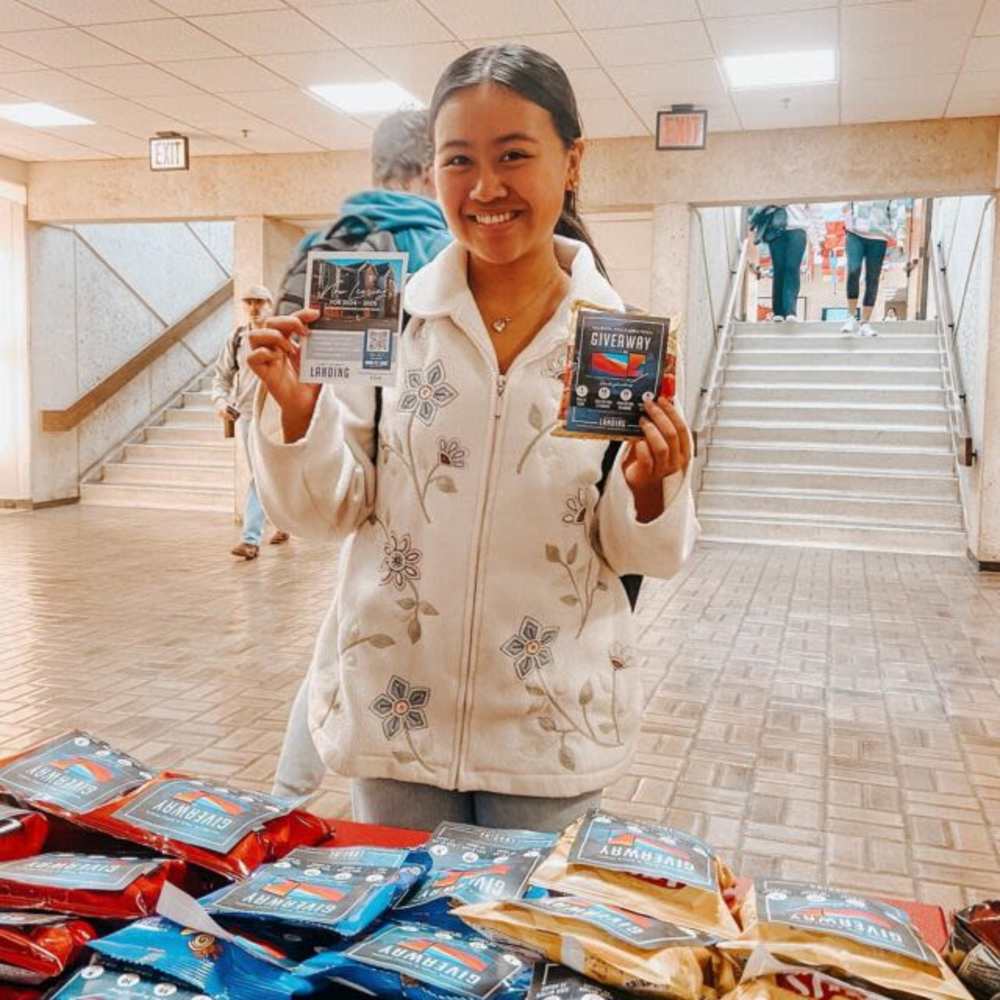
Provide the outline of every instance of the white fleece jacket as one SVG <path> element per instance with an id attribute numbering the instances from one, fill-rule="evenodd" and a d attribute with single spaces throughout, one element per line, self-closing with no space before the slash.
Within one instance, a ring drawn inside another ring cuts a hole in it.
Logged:
<path id="1" fill-rule="evenodd" d="M 413 318 L 401 341 L 399 387 L 385 390 L 377 437 L 374 426 L 374 393 L 369 388 L 322 389 L 308 433 L 295 444 L 282 444 L 277 408 L 261 388 L 250 443 L 260 496 L 271 520 L 308 539 L 344 539 L 338 588 L 316 643 L 309 684 L 309 728 L 327 765 L 345 775 L 421 782 L 451 789 L 564 797 L 602 788 L 625 772 L 639 733 L 642 702 L 640 667 L 632 651 L 632 617 L 619 576 L 630 572 L 667 579 L 685 562 L 699 533 L 689 483 L 680 473 L 664 481 L 665 513 L 642 525 L 620 467 L 624 446 L 601 496 L 597 489 L 606 442 L 553 437 L 571 304 L 577 297 L 618 309 L 622 302 L 598 271 L 586 245 L 556 237 L 556 253 L 571 277 L 570 291 L 556 314 L 502 376 L 491 342 L 466 282 L 466 252 L 454 243 L 408 282 L 405 306 Z"/>

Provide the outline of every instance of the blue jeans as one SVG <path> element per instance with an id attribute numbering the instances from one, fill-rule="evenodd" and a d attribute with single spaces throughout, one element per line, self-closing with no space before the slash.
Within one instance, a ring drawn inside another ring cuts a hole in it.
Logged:
<path id="1" fill-rule="evenodd" d="M 884 260 L 887 249 L 887 240 L 862 237 L 852 232 L 847 232 L 846 237 L 847 269 L 847 297 L 849 301 L 855 301 L 859 298 L 862 264 L 865 269 L 865 289 L 863 307 L 873 307 L 876 302 Z"/>
<path id="2" fill-rule="evenodd" d="M 769 243 L 773 271 L 772 288 L 772 308 L 775 316 L 785 317 L 795 315 L 801 279 L 801 266 L 805 251 L 807 239 L 805 231 L 800 229 L 784 230 L 773 242 Z"/>
<path id="3" fill-rule="evenodd" d="M 253 545 L 259 545 L 264 531 L 266 516 L 258 496 L 251 466 L 251 477 L 248 487 L 244 508 L 242 542 Z M 240 431 L 244 452 L 247 457 L 248 467 L 250 462 L 248 444 L 250 421 L 247 417 L 241 417 L 237 423 Z"/>

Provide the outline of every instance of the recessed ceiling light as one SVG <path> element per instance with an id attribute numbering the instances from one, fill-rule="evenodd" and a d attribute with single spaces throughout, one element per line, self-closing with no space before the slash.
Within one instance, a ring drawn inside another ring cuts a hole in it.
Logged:
<path id="1" fill-rule="evenodd" d="M 826 83 L 836 81 L 836 60 L 834 50 L 825 49 L 791 52 L 783 52 L 755 55 L 728 56 L 723 59 L 723 66 L 732 89 L 743 89 Z"/>
<path id="2" fill-rule="evenodd" d="M 314 85 L 309 88 L 310 92 L 325 102 L 342 111 L 353 114 L 386 114 L 406 108 L 420 109 L 425 106 L 419 99 L 402 87 L 391 81 L 386 80 L 372 83 Z"/>
<path id="3" fill-rule="evenodd" d="M 0 117 L 22 125 L 41 128 L 80 125 L 93 125 L 93 121 L 44 103 L 32 102 L 33 103 L 0 104 Z"/>

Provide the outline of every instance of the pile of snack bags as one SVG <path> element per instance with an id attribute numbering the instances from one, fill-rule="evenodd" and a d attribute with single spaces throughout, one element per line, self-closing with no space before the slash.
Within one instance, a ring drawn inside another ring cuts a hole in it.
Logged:
<path id="1" fill-rule="evenodd" d="M 101 998 L 105 1000 L 245 1000 L 370 996 L 416 1000 L 453 998 L 596 1000 L 634 996 L 692 1000 L 897 1000 L 971 1000 L 959 977 L 923 940 L 905 912 L 883 902 L 813 885 L 767 880 L 738 894 L 733 874 L 707 844 L 688 833 L 591 810 L 559 835 L 442 823 L 420 848 L 339 847 L 327 822 L 274 797 L 170 772 L 158 773 L 87 733 L 71 732 L 0 761 L 0 1000 Z M 966 967 L 978 941 L 951 942 L 953 957 Z"/>

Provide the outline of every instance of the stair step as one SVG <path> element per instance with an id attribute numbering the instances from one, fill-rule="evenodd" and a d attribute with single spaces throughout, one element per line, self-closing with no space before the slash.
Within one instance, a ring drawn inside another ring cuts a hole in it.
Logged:
<path id="1" fill-rule="evenodd" d="M 171 408 L 165 412 L 165 424 L 170 425 L 181 425 L 207 427 L 217 429 L 221 436 L 222 421 L 213 408 L 184 406 Z"/>
<path id="2" fill-rule="evenodd" d="M 893 385 L 942 388 L 942 376 L 939 368 L 913 367 L 890 367 L 882 365 L 851 366 L 834 364 L 796 365 L 784 365 L 780 363 L 766 364 L 762 362 L 736 363 L 731 361 L 725 372 L 725 384 L 799 384 L 805 382 L 833 387 L 843 385 L 854 387 L 873 385 Z"/>
<path id="3" fill-rule="evenodd" d="M 223 440 L 210 444 L 200 443 L 174 445 L 168 444 L 140 443 L 126 445 L 124 452 L 126 462 L 152 463 L 163 464 L 170 466 L 203 465 L 216 466 L 223 465 L 232 470 L 235 463 L 235 453 L 233 442 Z"/>
<path id="4" fill-rule="evenodd" d="M 791 465 L 771 465 L 763 467 L 746 464 L 714 462 L 705 466 L 702 475 L 702 487 L 706 490 L 756 490 L 798 491 L 808 493 L 833 493 L 839 496 L 879 496 L 959 502 L 958 480 L 953 475 L 915 474 L 859 469 L 837 470 L 826 467 L 807 467 Z"/>
<path id="5" fill-rule="evenodd" d="M 882 425 L 872 426 L 827 422 L 781 422 L 720 420 L 713 426 L 711 438 L 713 444 L 743 444 L 774 443 L 844 445 L 879 447 L 898 447 L 937 451 L 947 451 L 951 446 L 951 438 L 947 430 L 935 427 Z"/>
<path id="6" fill-rule="evenodd" d="M 867 404 L 872 403 L 907 406 L 945 406 L 946 396 L 943 388 L 917 387 L 896 385 L 848 386 L 833 386 L 800 382 L 778 385 L 763 383 L 726 384 L 722 387 L 720 396 L 722 403 L 738 402 L 797 403 L 829 403 L 838 405 Z"/>
<path id="7" fill-rule="evenodd" d="M 719 421 L 749 421 L 811 423 L 827 421 L 838 424 L 847 423 L 854 425 L 893 426 L 914 425 L 944 430 L 948 428 L 948 413 L 942 406 L 908 405 L 870 401 L 863 404 L 831 404 L 823 402 L 784 402 L 775 400 L 766 402 L 727 401 L 721 403 L 717 413 Z"/>
<path id="8" fill-rule="evenodd" d="M 778 324 L 771 322 L 736 322 L 733 328 L 735 334 L 748 334 L 753 333 L 770 334 L 787 332 L 809 334 L 824 334 L 839 331 L 843 323 L 842 319 L 834 321 L 814 321 L 786 324 Z M 935 320 L 902 320 L 886 322 L 873 322 L 872 326 L 880 336 L 893 336 L 911 334 L 934 334 L 937 328 Z"/>
<path id="9" fill-rule="evenodd" d="M 228 489 L 231 495 L 234 487 L 234 465 L 214 465 L 205 463 L 175 464 L 156 462 L 125 461 L 105 464 L 101 482 L 137 485 L 156 485 L 161 484 L 199 487 L 206 486 L 221 489 Z"/>
<path id="10" fill-rule="evenodd" d="M 220 420 L 216 425 L 207 426 L 174 424 L 173 423 L 147 427 L 144 432 L 146 440 L 151 443 L 168 444 L 193 444 L 198 443 L 213 444 L 225 441 Z"/>
<path id="11" fill-rule="evenodd" d="M 197 390 L 184 392 L 182 396 L 182 403 L 184 407 L 192 406 L 197 407 L 205 407 L 213 409 L 211 395 L 210 391 L 206 390 L 202 391 Z"/>
<path id="12" fill-rule="evenodd" d="M 786 518 L 713 513 L 700 516 L 702 539 L 706 541 L 800 546 L 964 557 L 967 545 L 965 531 L 923 527 L 908 529 L 895 526 L 845 521 L 836 523 L 828 516 Z"/>
<path id="13" fill-rule="evenodd" d="M 947 528 L 958 530 L 962 528 L 961 507 L 955 502 L 877 497 L 802 491 L 702 489 L 698 501 L 698 512 L 746 516 L 775 516 L 800 518 L 818 516 L 833 522 L 871 523 L 908 528 L 921 527 L 936 529 Z"/>
<path id="14" fill-rule="evenodd" d="M 857 353 L 884 352 L 888 347 L 902 351 L 938 351 L 939 343 L 937 333 L 881 335 L 873 338 L 862 338 L 836 332 L 802 332 L 793 327 L 786 332 L 778 333 L 737 333 L 732 340 L 733 348 L 739 350 L 773 350 L 777 351 L 796 350 L 819 350 Z"/>
<path id="15" fill-rule="evenodd" d="M 86 505 L 206 511 L 231 513 L 233 509 L 233 494 L 231 490 L 215 489 L 191 486 L 122 484 L 97 482 L 80 484 L 80 502 Z"/>
<path id="16" fill-rule="evenodd" d="M 838 350 L 808 350 L 793 345 L 784 350 L 764 350 L 736 348 L 728 352 L 728 365 L 747 365 L 793 367 L 868 367 L 875 366 L 889 368 L 932 369 L 936 372 L 940 372 L 941 356 L 937 350 L 894 350 L 887 344 L 880 344 L 877 348 L 869 348 L 867 340 L 848 340 L 844 342 L 851 347 Z M 855 343 L 867 345 L 863 347 L 854 347 Z"/>
<path id="17" fill-rule="evenodd" d="M 769 467 L 773 466 L 815 468 L 819 466 L 840 470 L 888 470 L 900 473 L 949 475 L 954 473 L 955 459 L 952 451 L 944 450 L 885 448 L 874 443 L 860 446 L 841 446 L 835 449 L 823 444 L 727 443 L 714 440 L 708 445 L 706 469 L 717 464 L 736 464 Z"/>

